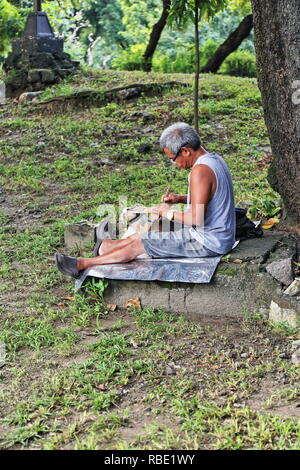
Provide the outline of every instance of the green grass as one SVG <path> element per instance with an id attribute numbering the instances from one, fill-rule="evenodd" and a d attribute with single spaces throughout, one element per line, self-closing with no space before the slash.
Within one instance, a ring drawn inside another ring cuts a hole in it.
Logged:
<path id="1" fill-rule="evenodd" d="M 216 356 L 207 351 L 201 354 L 201 367 L 191 375 L 187 358 L 193 347 L 201 341 L 213 345 L 218 335 L 218 344 L 225 348 L 228 342 L 226 336 L 221 336 L 212 328 L 199 326 L 160 310 L 144 309 L 131 313 L 131 321 L 103 330 L 97 326 L 93 333 L 96 342 L 85 347 L 88 357 L 78 365 L 69 366 L 61 371 L 46 373 L 42 382 L 33 386 L 30 396 L 17 404 L 5 421 L 12 429 L 5 438 L 4 446 L 9 448 L 18 445 L 29 446 L 33 443 L 44 449 L 60 449 L 67 445 L 75 449 L 101 449 L 111 445 L 120 449 L 134 448 L 151 449 L 196 449 L 201 448 L 226 449 L 296 449 L 299 444 L 299 427 L 293 419 L 274 417 L 253 411 L 247 407 L 240 407 L 240 400 L 245 400 L 253 394 L 268 375 L 283 368 L 290 381 L 295 383 L 299 378 L 298 371 L 279 359 L 266 362 L 262 357 L 258 364 L 252 366 L 245 360 L 241 362 L 242 368 L 237 370 L 232 369 L 232 360 Z M 129 443 L 121 439 L 123 430 L 133 425 L 135 418 L 130 409 L 120 407 L 126 390 L 130 394 L 140 388 L 140 382 L 144 385 L 142 394 L 145 409 L 151 410 L 152 422 Z M 22 343 L 18 347 L 27 346 L 33 350 L 56 345 L 53 330 L 43 323 L 42 334 L 36 321 L 34 332 L 29 337 L 23 323 L 18 322 L 12 331 L 22 333 Z M 271 396 L 266 404 L 267 409 L 276 400 L 294 400 L 298 397 L 297 387 L 291 387 Z M 56 336 L 69 341 L 75 341 L 69 328 L 61 328 Z M 179 365 L 174 376 L 166 377 L 165 366 L 175 361 Z M 161 415 L 174 422 L 174 428 L 156 422 Z M 225 402 L 221 405 L 217 397 L 228 390 Z M 221 375 L 215 364 L 222 365 L 224 370 Z M 16 373 L 16 380 L 23 380 L 23 374 Z M 243 331 L 248 328 L 246 319 L 242 325 Z M 263 335 L 270 335 L 272 330 L 267 330 Z M 62 432 L 60 422 L 66 423 Z M 76 419 L 68 420 L 73 415 Z"/>
<path id="2" fill-rule="evenodd" d="M 281 417 L 271 413 L 282 406 L 295 404 L 298 396 L 299 369 L 278 356 L 289 343 L 287 336 L 296 336 L 299 329 L 288 329 L 283 325 L 272 328 L 258 315 L 243 319 L 197 324 L 158 309 L 129 310 L 125 313 L 110 311 L 102 298 L 106 283 L 99 281 L 89 284 L 79 293 L 73 294 L 73 282 L 58 273 L 54 261 L 54 252 L 63 249 L 64 223 L 85 219 L 96 221 L 101 219 L 99 205 L 112 203 L 119 214 L 119 195 L 127 196 L 127 206 L 138 203 L 155 204 L 168 187 L 179 193 L 186 192 L 188 172 L 175 170 L 160 153 L 158 143 L 160 133 L 168 123 L 183 120 L 193 123 L 192 86 L 165 90 L 160 96 L 142 96 L 137 100 L 84 109 L 67 108 L 58 112 L 39 106 L 10 104 L 4 108 L 0 120 L 0 199 L 4 197 L 0 213 L 0 313 L 1 317 L 0 340 L 5 342 L 7 352 L 6 363 L 0 370 L 1 421 L 4 431 L 0 435 L 2 448 L 51 449 L 258 449 L 299 448 L 299 428 L 293 416 Z M 200 132 L 205 148 L 225 156 L 233 177 L 237 205 L 246 206 L 257 218 L 280 214 L 280 200 L 267 183 L 266 177 L 269 164 L 262 149 L 269 146 L 256 80 L 210 75 L 201 77 Z M 131 83 L 177 80 L 192 84 L 192 76 L 185 74 L 172 75 L 133 73 L 84 69 L 81 73 L 45 91 L 40 100 L 57 95 L 66 96 L 79 89 L 105 90 Z M 233 268 L 224 262 L 219 271 L 233 276 L 239 267 Z M 147 121 L 134 117 L 134 113 L 146 110 L 152 117 Z M 259 394 L 262 411 L 251 409 L 251 401 Z M 137 149 L 142 142 L 152 146 L 147 154 L 141 154 Z M 90 251 L 75 248 L 70 254 L 90 257 Z M 285 380 L 284 387 L 278 385 L 277 376 Z"/>
<path id="3" fill-rule="evenodd" d="M 129 203 L 136 202 L 140 196 L 140 188 L 145 187 L 143 197 L 147 203 L 153 204 L 165 189 L 166 182 L 171 181 L 175 191 L 184 191 L 186 186 L 186 176 L 184 172 L 175 172 L 159 154 L 157 142 L 159 134 L 163 127 L 161 123 L 167 114 L 170 120 L 185 120 L 192 123 L 193 110 L 192 103 L 192 90 L 184 89 L 165 92 L 165 104 L 158 103 L 151 97 L 141 98 L 137 105 L 129 103 L 121 108 L 115 103 L 110 103 L 106 107 L 85 112 L 81 111 L 82 119 L 73 118 L 66 120 L 64 114 L 48 116 L 46 120 L 34 112 L 29 120 L 17 118 L 2 120 L 3 129 L 17 129 L 21 131 L 16 147 L 15 139 L 1 142 L 0 147 L 8 160 L 1 170 L 3 177 L 13 177 L 15 183 L 24 191 L 42 192 L 48 188 L 50 183 L 60 178 L 65 181 L 65 190 L 70 191 L 85 190 L 87 178 L 89 182 L 89 200 L 86 204 L 90 210 L 100 203 L 115 202 L 119 193 L 129 195 Z M 268 139 L 263 120 L 259 93 L 254 80 L 212 76 L 201 80 L 201 91 L 205 97 L 200 106 L 200 123 L 201 133 L 205 146 L 228 157 L 228 163 L 233 174 L 237 203 L 247 200 L 253 200 L 258 209 L 258 216 L 261 212 L 267 216 L 271 214 L 278 197 L 269 187 L 266 181 L 266 168 L 255 169 L 262 156 L 262 152 L 256 147 L 268 145 Z M 132 111 L 148 108 L 153 117 L 150 126 L 154 130 L 148 135 L 140 133 L 141 122 L 127 119 Z M 116 77 L 116 81 L 125 79 L 144 81 L 144 75 L 140 73 L 120 74 L 113 72 L 102 72 L 102 86 L 109 87 L 109 78 Z M 107 151 L 111 160 L 121 170 L 110 172 L 108 167 L 96 168 L 95 160 L 107 157 Z M 148 155 L 140 155 L 136 150 L 137 144 L 144 141 L 152 144 L 153 149 Z M 169 111 L 167 103 L 175 98 L 181 101 L 178 107 Z M 64 94 L 60 86 L 49 89 L 46 93 Z M 158 162 L 152 167 L 144 167 L 144 162 L 153 158 Z M 112 131 L 102 133 L 105 125 L 113 126 Z M 155 80 L 166 80 L 166 76 L 155 75 Z M 18 111 L 21 115 L 29 112 L 27 107 Z M 78 80 L 74 78 L 74 86 L 78 87 Z M 109 145 L 112 139 L 116 142 L 114 146 Z M 119 132 L 126 132 L 124 139 Z M 10 159 L 14 148 L 14 160 Z M 262 201 L 271 201 L 269 206 Z M 34 137 L 38 131 L 38 142 Z"/>
<path id="4" fill-rule="evenodd" d="M 52 324 L 46 320 L 41 320 L 33 318 L 24 318 L 10 325 L 8 320 L 6 321 L 0 334 L 0 338 L 6 345 L 8 351 L 18 351 L 20 348 L 27 347 L 37 350 L 43 347 L 66 344 L 73 345 L 76 340 L 76 335 L 73 330 L 66 327 L 62 328 L 56 330 Z"/>

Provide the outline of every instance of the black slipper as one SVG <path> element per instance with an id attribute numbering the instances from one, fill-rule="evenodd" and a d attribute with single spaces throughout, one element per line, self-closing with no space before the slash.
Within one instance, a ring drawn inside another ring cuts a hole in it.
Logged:
<path id="1" fill-rule="evenodd" d="M 62 254 L 58 253 L 57 255 L 56 253 L 56 262 L 58 269 L 64 274 L 69 275 L 72 277 L 77 278 L 81 275 L 77 268 L 77 258 Z"/>
<path id="2" fill-rule="evenodd" d="M 99 256 L 99 249 L 104 239 L 107 238 L 111 239 L 112 237 L 112 224 L 108 221 L 102 221 L 96 230 L 96 243 L 93 252 L 93 256 L 95 257 Z"/>

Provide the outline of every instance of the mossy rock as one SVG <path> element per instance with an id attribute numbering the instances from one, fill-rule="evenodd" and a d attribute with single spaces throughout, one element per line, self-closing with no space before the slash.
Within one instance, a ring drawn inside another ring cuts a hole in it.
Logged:
<path id="1" fill-rule="evenodd" d="M 3 68 L 5 72 L 7 72 L 11 69 L 14 68 L 18 68 L 19 64 L 21 60 L 21 54 L 11 53 L 7 56 L 7 57 L 4 62 Z"/>
<path id="2" fill-rule="evenodd" d="M 44 52 L 40 53 L 36 53 L 30 56 L 30 63 L 32 68 L 41 69 L 54 69 L 57 65 L 54 57 L 52 53 Z"/>
<path id="3" fill-rule="evenodd" d="M 5 81 L 5 83 L 10 85 L 14 88 L 17 88 L 26 86 L 27 82 L 27 72 L 24 70 L 11 70 L 7 75 Z"/>

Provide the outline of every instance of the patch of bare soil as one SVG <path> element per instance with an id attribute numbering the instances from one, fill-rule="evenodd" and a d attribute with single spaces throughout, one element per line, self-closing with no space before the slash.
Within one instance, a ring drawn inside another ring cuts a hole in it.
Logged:
<path id="1" fill-rule="evenodd" d="M 267 413 L 269 414 L 287 418 L 288 417 L 296 420 L 300 419 L 300 388 L 298 391 L 298 396 L 290 402 L 290 403 L 280 396 L 289 386 L 289 380 L 284 373 L 277 372 L 272 375 L 271 374 L 263 379 L 262 380 L 259 388 L 246 403 L 248 407 L 256 411 Z M 278 395 L 279 393 L 279 397 L 270 401 L 270 397 Z"/>

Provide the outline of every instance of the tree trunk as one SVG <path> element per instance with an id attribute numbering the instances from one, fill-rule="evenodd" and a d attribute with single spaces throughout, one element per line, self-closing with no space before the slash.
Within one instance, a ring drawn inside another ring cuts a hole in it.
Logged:
<path id="1" fill-rule="evenodd" d="M 300 0 L 251 0 L 254 20 L 255 44 L 257 55 L 258 81 L 262 97 L 265 119 L 269 134 L 273 155 L 272 173 L 270 180 L 275 190 L 279 192 L 283 200 L 285 211 L 284 215 L 286 224 L 300 227 L 300 61 L 299 57 L 300 43 Z"/>
<path id="2" fill-rule="evenodd" d="M 158 22 L 154 25 L 152 29 L 147 47 L 143 56 L 144 60 L 143 71 L 147 72 L 151 71 L 152 65 L 152 59 L 162 32 L 166 24 L 169 14 L 170 7 L 171 3 L 171 0 L 163 0 L 163 10 L 160 18 Z"/>
<path id="3" fill-rule="evenodd" d="M 199 85 L 200 67 L 200 63 L 199 40 L 199 0 L 195 0 L 195 13 L 194 11 L 195 17 L 195 45 L 196 67 L 195 73 L 194 96 L 194 126 L 197 132 L 199 132 Z"/>
<path id="4" fill-rule="evenodd" d="M 201 72 L 205 73 L 216 73 L 225 59 L 233 52 L 238 48 L 244 39 L 248 37 L 253 27 L 253 15 L 251 14 L 244 18 L 238 27 L 235 31 L 231 33 L 224 43 L 222 43 L 214 54 L 208 61 Z"/>

